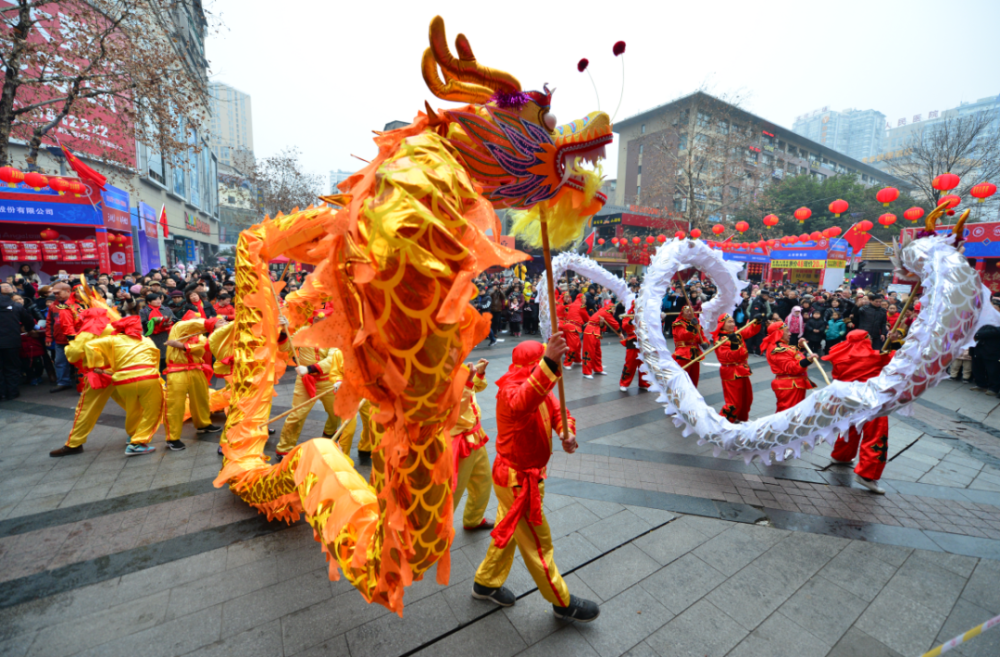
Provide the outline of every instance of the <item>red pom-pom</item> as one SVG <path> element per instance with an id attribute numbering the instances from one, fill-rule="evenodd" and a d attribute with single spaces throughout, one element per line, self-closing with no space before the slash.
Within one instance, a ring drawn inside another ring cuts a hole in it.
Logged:
<path id="1" fill-rule="evenodd" d="M 589 59 L 583 58 L 579 60 L 577 65 L 578 71 L 582 73 L 586 70 L 589 65 Z"/>
<path id="2" fill-rule="evenodd" d="M 947 210 L 946 214 L 949 216 L 954 216 L 955 214 L 955 210 Z"/>
<path id="3" fill-rule="evenodd" d="M 613 55 L 618 56 L 624 53 L 626 48 L 626 45 L 624 41 L 619 41 L 614 44 L 613 49 Z"/>

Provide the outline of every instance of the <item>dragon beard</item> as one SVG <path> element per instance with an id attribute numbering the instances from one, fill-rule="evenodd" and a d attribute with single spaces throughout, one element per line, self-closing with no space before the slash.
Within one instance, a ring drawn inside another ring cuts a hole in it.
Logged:
<path id="1" fill-rule="evenodd" d="M 598 162 L 593 170 L 584 168 L 578 158 L 567 166 L 568 181 L 554 198 L 534 206 L 526 210 L 514 212 L 511 232 L 523 238 L 528 245 L 534 248 L 541 248 L 541 215 L 543 207 L 553 220 L 548 222 L 548 231 L 550 243 L 553 248 L 562 248 L 578 240 L 588 219 L 604 204 L 596 198 L 603 181 L 603 170 Z"/>

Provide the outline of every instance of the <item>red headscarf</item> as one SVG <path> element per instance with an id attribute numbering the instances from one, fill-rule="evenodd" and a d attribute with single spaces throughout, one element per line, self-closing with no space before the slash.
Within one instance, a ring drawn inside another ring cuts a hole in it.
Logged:
<path id="1" fill-rule="evenodd" d="M 141 339 L 143 334 L 140 317 L 133 315 L 111 323 L 117 334 L 123 334 L 137 339 Z"/>
<path id="2" fill-rule="evenodd" d="M 105 308 L 84 308 L 77 317 L 76 332 L 77 334 L 85 332 L 99 336 L 111 321 Z"/>
<path id="3" fill-rule="evenodd" d="M 716 330 L 712 333 L 713 341 L 717 343 L 720 339 L 720 335 L 723 333 L 725 322 L 732 317 L 728 314 L 720 317 L 718 321 Z"/>
<path id="4" fill-rule="evenodd" d="M 785 327 L 784 323 L 779 321 L 775 321 L 768 326 L 767 335 L 761 343 L 761 351 L 765 354 L 773 349 L 782 338 L 783 331 Z"/>
<path id="5" fill-rule="evenodd" d="M 838 344 L 831 348 L 828 355 L 822 357 L 823 360 L 828 361 L 843 362 L 853 359 L 862 359 L 880 353 L 871 348 L 871 340 L 870 336 L 866 331 L 859 329 L 855 329 L 848 333 L 845 341 Z"/>
<path id="6" fill-rule="evenodd" d="M 495 382 L 501 391 L 508 386 L 519 385 L 525 381 L 531 373 L 533 367 L 541 361 L 545 351 L 545 345 L 536 341 L 524 341 L 514 348 L 512 355 L 512 363 L 507 372 Z"/>

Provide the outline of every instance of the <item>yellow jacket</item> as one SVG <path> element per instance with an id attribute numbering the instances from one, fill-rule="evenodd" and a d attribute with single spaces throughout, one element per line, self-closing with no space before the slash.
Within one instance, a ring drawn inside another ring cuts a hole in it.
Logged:
<path id="1" fill-rule="evenodd" d="M 344 363 L 343 356 L 340 350 L 336 348 L 315 348 L 310 346 L 298 347 L 297 361 L 300 366 L 310 367 L 314 365 L 319 371 L 319 380 L 326 381 L 338 382 L 343 380 L 343 371 Z"/>
<path id="2" fill-rule="evenodd" d="M 185 343 L 186 349 L 179 349 L 171 346 L 167 346 L 166 359 L 168 368 L 172 365 L 182 366 L 193 365 L 201 366 L 204 362 L 206 351 L 210 340 L 203 335 L 214 327 L 214 321 L 199 318 L 177 322 L 171 327 L 168 338 L 170 340 Z"/>
<path id="3" fill-rule="evenodd" d="M 159 378 L 159 370 L 160 352 L 154 343 L 148 338 L 134 338 L 120 333 L 90 340 L 83 348 L 84 366 L 91 369 L 113 370 L 112 381 L 116 385 L 147 379 Z"/>
<path id="4" fill-rule="evenodd" d="M 481 392 L 487 387 L 487 381 L 483 375 L 476 373 L 472 380 L 472 386 L 466 385 L 463 390 L 459 417 L 451 431 L 452 435 L 456 435 L 470 431 L 476 424 L 480 420 L 481 414 L 476 398 L 476 393 Z"/>
<path id="5" fill-rule="evenodd" d="M 236 321 L 228 323 L 224 328 L 213 331 L 208 337 L 209 347 L 215 359 L 213 366 L 214 373 L 218 376 L 222 377 L 229 376 L 232 372 L 232 360 Z"/>
<path id="6" fill-rule="evenodd" d="M 75 365 L 81 362 L 84 357 L 84 347 L 92 340 L 98 337 L 89 332 L 82 332 L 77 334 L 75 338 L 66 345 L 65 350 L 65 354 L 68 361 Z M 101 333 L 101 337 L 109 336 L 114 333 L 114 329 L 109 323 Z"/>

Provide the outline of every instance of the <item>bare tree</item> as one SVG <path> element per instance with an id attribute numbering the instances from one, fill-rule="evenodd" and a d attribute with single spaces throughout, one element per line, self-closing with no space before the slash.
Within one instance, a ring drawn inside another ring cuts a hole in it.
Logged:
<path id="1" fill-rule="evenodd" d="M 287 213 L 297 208 L 304 208 L 317 203 L 323 188 L 323 180 L 321 176 L 304 173 L 299 158 L 299 150 L 294 147 L 287 147 L 274 156 L 261 159 L 254 159 L 253 155 L 244 151 L 237 154 L 235 167 L 246 180 L 256 195 L 258 210 L 261 214 L 273 217 L 279 212 Z"/>
<path id="2" fill-rule="evenodd" d="M 764 178 L 757 167 L 766 156 L 761 147 L 760 126 L 752 123 L 752 117 L 739 107 L 746 99 L 741 92 L 716 97 L 699 91 L 643 141 L 643 162 L 647 175 L 642 176 L 642 204 L 656 207 L 671 208 L 689 221 L 692 228 L 706 229 L 711 224 L 733 214 L 756 195 Z"/>
<path id="3" fill-rule="evenodd" d="M 86 142 L 88 154 L 130 171 L 135 169 L 134 143 L 137 139 L 169 157 L 201 148 L 191 136 L 207 115 L 207 60 L 176 26 L 187 22 L 186 0 L 16 0 L 11 5 L 0 7 L 0 66 L 3 70 L 3 86 L 0 95 L 0 164 L 9 163 L 12 139 L 28 145 L 28 164 L 33 168 L 43 139 Z M 200 22 L 194 29 L 203 30 L 208 26 Z M 192 14 L 201 17 L 200 7 Z"/>
<path id="4" fill-rule="evenodd" d="M 941 174 L 950 172 L 962 178 L 959 187 L 949 193 L 966 197 L 973 186 L 984 181 L 996 181 L 1000 176 L 1000 114 L 995 110 L 971 114 L 948 116 L 939 121 L 928 123 L 910 137 L 897 157 L 886 160 L 888 171 L 918 190 L 918 195 L 937 202 L 942 193 L 932 187 L 932 180 Z"/>

